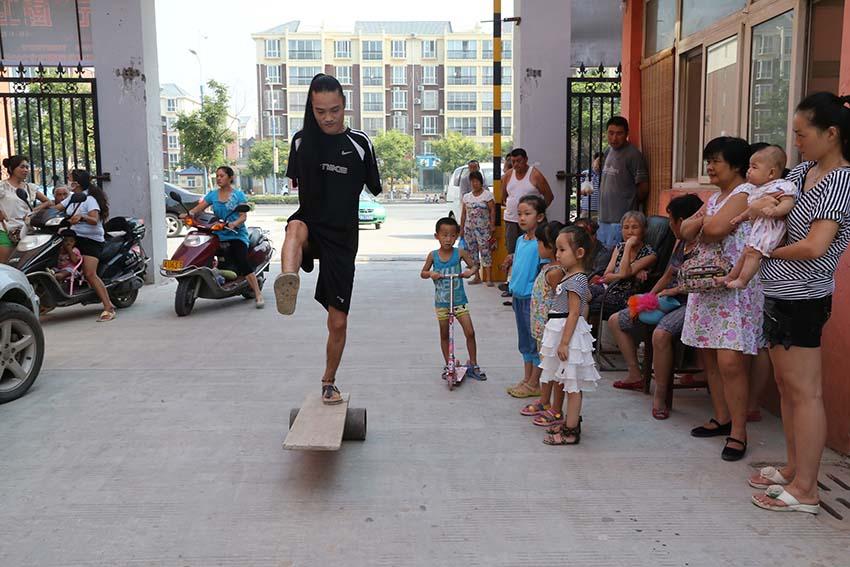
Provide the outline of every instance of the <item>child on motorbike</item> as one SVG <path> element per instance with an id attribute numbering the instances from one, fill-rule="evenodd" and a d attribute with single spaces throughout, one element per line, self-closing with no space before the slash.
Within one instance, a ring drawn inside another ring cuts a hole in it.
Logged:
<path id="1" fill-rule="evenodd" d="M 57 281 L 61 283 L 69 279 L 80 275 L 79 268 L 81 266 L 82 256 L 80 252 L 76 247 L 76 235 L 72 229 L 67 229 L 62 232 L 63 240 L 58 259 L 56 271 L 54 275 Z"/>

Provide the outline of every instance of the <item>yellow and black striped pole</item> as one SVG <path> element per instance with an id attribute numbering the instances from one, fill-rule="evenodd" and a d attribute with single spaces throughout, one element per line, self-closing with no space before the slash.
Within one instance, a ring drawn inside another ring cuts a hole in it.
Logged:
<path id="1" fill-rule="evenodd" d="M 502 62 L 502 23 L 501 0 L 493 0 L 493 120 L 493 190 L 496 203 L 496 249 L 493 255 L 492 277 L 494 281 L 506 281 L 506 275 L 500 267 L 507 254 L 504 235 L 505 229 L 502 219 L 502 212 L 500 204 L 502 200 L 501 169 L 501 137 L 502 129 L 501 112 Z"/>

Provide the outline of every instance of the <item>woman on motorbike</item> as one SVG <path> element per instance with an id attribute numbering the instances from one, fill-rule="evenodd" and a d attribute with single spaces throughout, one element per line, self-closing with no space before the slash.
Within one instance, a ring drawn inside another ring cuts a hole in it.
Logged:
<path id="1" fill-rule="evenodd" d="M 264 301 L 254 269 L 248 259 L 249 235 L 244 223 L 247 219 L 247 213 L 236 213 L 235 209 L 240 205 L 248 202 L 247 198 L 241 190 L 233 188 L 232 184 L 234 175 L 233 169 L 228 166 L 222 166 L 216 169 L 216 183 L 219 189 L 208 192 L 189 213 L 191 217 L 211 207 L 216 216 L 226 222 L 225 228 L 214 232 L 221 242 L 227 244 L 223 248 L 223 254 L 228 264 L 236 268 L 237 275 L 245 277 L 254 293 L 256 309 L 264 308 Z"/>
<path id="2" fill-rule="evenodd" d="M 24 224 L 24 220 L 32 211 L 32 204 L 37 201 L 40 203 L 35 210 L 49 206 L 50 202 L 44 194 L 38 190 L 38 186 L 27 181 L 30 174 L 29 160 L 25 156 L 17 155 L 3 160 L 2 164 L 8 173 L 8 178 L 0 182 L 0 263 L 6 263 L 13 252 L 16 240 L 20 235 Z M 20 189 L 26 192 L 26 199 L 22 199 L 16 192 Z"/>
<path id="3" fill-rule="evenodd" d="M 58 210 L 66 212 L 76 235 L 76 246 L 83 257 L 82 271 L 89 286 L 94 289 L 103 305 L 103 310 L 97 322 L 111 322 L 117 315 L 105 286 L 97 274 L 99 259 L 105 241 L 103 223 L 109 216 L 108 202 L 104 191 L 91 183 L 91 177 L 86 170 L 72 170 L 70 185 L 73 194 L 54 207 Z M 85 195 L 87 200 L 77 203 L 71 203 L 74 195 L 79 193 Z"/>

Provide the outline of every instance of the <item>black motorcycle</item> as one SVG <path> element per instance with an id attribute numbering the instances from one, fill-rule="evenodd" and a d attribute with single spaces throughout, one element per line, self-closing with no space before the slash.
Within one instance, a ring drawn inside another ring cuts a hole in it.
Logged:
<path id="1" fill-rule="evenodd" d="M 38 211 L 30 217 L 29 228 L 19 242 L 8 264 L 24 272 L 40 299 L 43 308 L 49 309 L 80 304 L 86 305 L 100 302 L 95 290 L 82 280 L 81 284 L 72 288 L 55 277 L 54 271 L 57 266 L 63 240 L 62 230 L 70 227 L 68 211 L 62 212 L 52 208 Z M 146 229 L 143 221 L 133 218 L 113 217 L 104 224 L 105 242 L 101 253 L 97 272 L 104 284 L 114 305 L 119 308 L 129 308 L 137 299 L 138 291 L 143 285 L 149 260 L 141 245 Z M 85 200 L 86 195 L 75 193 L 71 198 L 68 209 Z"/>

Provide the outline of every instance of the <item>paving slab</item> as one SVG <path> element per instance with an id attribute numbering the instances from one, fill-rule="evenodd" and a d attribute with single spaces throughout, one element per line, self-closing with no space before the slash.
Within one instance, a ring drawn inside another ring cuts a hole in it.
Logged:
<path id="1" fill-rule="evenodd" d="M 311 299 L 316 273 L 305 276 L 296 314 L 288 319 L 239 299 L 216 302 L 200 299 L 191 317 L 179 318 L 173 312 L 174 284 L 143 289 L 138 303 L 109 324 L 96 324 L 97 306 L 58 310 L 44 319 L 48 349 L 44 371 L 27 397 L 0 407 L 0 566 L 372 566 L 554 566 L 837 566 L 850 564 L 850 507 L 844 519 L 764 512 L 750 504 L 746 478 L 754 465 L 783 459 L 780 422 L 770 415 L 750 428 L 750 452 L 743 463 L 721 461 L 722 439 L 691 439 L 688 429 L 708 417 L 709 405 L 705 390 L 677 390 L 674 412 L 664 423 L 650 418 L 650 399 L 641 393 L 616 391 L 609 386 L 618 375 L 606 374 L 598 392 L 586 396 L 582 442 L 576 447 L 550 448 L 541 444 L 543 432 L 517 413 L 524 402 L 507 397 L 504 388 L 518 379 L 521 370 L 512 312 L 491 287 L 467 287 L 487 382 L 466 381 L 451 393 L 440 378 L 441 364 L 431 282 L 418 279 L 419 262 L 358 263 L 348 342 L 338 383 L 370 412 L 366 442 L 344 442 L 339 452 L 319 454 L 283 451 L 280 444 L 288 425 L 289 411 L 319 386 L 324 354 L 324 311 Z M 842 457 L 830 452 L 824 458 L 838 477 L 848 470 Z"/>

